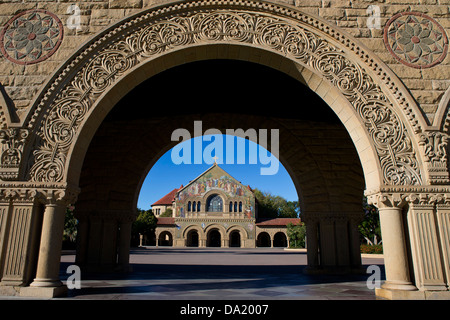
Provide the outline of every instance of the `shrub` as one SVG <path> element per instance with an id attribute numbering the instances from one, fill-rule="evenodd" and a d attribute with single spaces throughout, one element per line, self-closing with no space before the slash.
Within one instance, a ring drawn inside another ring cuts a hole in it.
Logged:
<path id="1" fill-rule="evenodd" d="M 360 247 L 360 249 L 361 253 L 372 254 L 382 254 L 383 252 L 383 248 L 381 244 L 379 245 L 372 245 L 362 244 Z"/>

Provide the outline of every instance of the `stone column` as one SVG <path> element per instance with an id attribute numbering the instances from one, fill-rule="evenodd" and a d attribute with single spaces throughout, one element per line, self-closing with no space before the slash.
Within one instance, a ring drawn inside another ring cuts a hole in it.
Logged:
<path id="1" fill-rule="evenodd" d="M 388 196 L 380 195 L 377 202 L 375 204 L 379 210 L 381 230 L 383 242 L 383 249 L 386 274 L 386 280 L 382 287 L 383 289 L 392 290 L 418 290 L 412 283 L 410 276 L 408 259 L 406 245 L 405 233 L 403 219 L 402 207 L 403 203 L 400 199 L 393 196 Z"/>
<path id="2" fill-rule="evenodd" d="M 318 223 L 316 219 L 308 219 L 305 221 L 306 227 L 307 249 L 307 258 L 308 266 L 305 271 L 313 271 L 319 268 L 319 254 L 318 249 L 319 245 L 318 240 Z"/>
<path id="3" fill-rule="evenodd" d="M 36 277 L 29 287 L 22 288 L 20 292 L 20 296 L 29 296 L 52 297 L 59 296 L 67 291 L 67 287 L 63 285 L 59 278 L 60 264 L 65 215 L 68 204 L 75 203 L 79 190 L 59 189 L 55 190 L 41 190 L 45 204 L 45 208 L 43 216 L 42 227 L 36 273 Z"/>
<path id="4" fill-rule="evenodd" d="M 38 261 L 36 277 L 30 286 L 33 287 L 58 287 L 62 285 L 62 283 L 59 278 L 59 272 L 64 224 L 66 206 L 60 203 L 51 203 L 46 205 L 44 214 Z"/>
<path id="5" fill-rule="evenodd" d="M 446 197 L 443 203 L 438 203 L 436 208 L 437 212 L 437 221 L 439 232 L 439 239 L 442 250 L 441 254 L 442 256 L 444 270 L 446 282 L 447 287 L 450 288 L 450 201 L 450 197 Z"/>
<path id="6" fill-rule="evenodd" d="M 0 219 L 0 272 L 1 284 L 4 286 L 21 286 L 26 285 L 32 280 L 34 269 L 36 265 L 37 253 L 39 242 L 40 227 L 42 214 L 41 209 L 37 200 L 38 194 L 34 191 L 22 191 L 16 190 L 9 193 L 10 202 L 1 206 Z"/>
<path id="7" fill-rule="evenodd" d="M 360 248 L 360 234 L 357 226 L 361 223 L 362 218 L 362 214 L 351 214 L 349 222 L 349 231 L 350 253 L 350 261 L 351 267 L 353 272 L 358 272 L 362 271 L 362 262 Z"/>
<path id="8" fill-rule="evenodd" d="M 447 291 L 439 247 L 438 231 L 436 223 L 435 204 L 435 199 L 431 199 L 426 195 L 410 195 L 408 198 L 409 202 L 408 221 L 409 232 L 411 241 L 411 247 L 416 285 L 420 290 Z"/>
<path id="9" fill-rule="evenodd" d="M 132 219 L 122 218 L 119 222 L 119 233 L 118 256 L 118 266 L 121 271 L 128 272 L 130 268 L 129 265 L 130 243 L 131 239 L 131 235 Z"/>

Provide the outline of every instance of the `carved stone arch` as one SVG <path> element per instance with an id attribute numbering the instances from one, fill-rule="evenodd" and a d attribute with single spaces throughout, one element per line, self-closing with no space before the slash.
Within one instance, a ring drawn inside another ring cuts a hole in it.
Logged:
<path id="1" fill-rule="evenodd" d="M 241 235 L 246 237 L 242 239 L 247 239 L 249 236 L 248 232 L 244 227 L 237 225 L 232 225 L 227 228 L 226 229 L 226 234 L 228 239 L 230 235 L 233 231 L 239 231 Z"/>
<path id="2" fill-rule="evenodd" d="M 199 238 L 199 239 L 203 240 L 206 239 L 206 234 L 202 228 L 200 226 L 196 225 L 191 225 L 187 227 L 182 231 L 182 237 L 184 241 L 186 241 L 188 233 L 193 230 L 197 231 Z"/>
<path id="3" fill-rule="evenodd" d="M 216 229 L 220 232 L 222 237 L 225 238 L 227 234 L 227 232 L 224 226 L 218 223 L 214 223 L 214 222 L 207 225 L 204 230 L 205 235 L 207 235 L 209 231 L 213 230 L 211 229 Z"/>
<path id="4" fill-rule="evenodd" d="M 125 19 L 97 36 L 72 57 L 53 77 L 34 104 L 24 126 L 33 130 L 33 141 L 27 145 L 25 160 L 29 168 L 25 175 L 32 182 L 56 183 L 70 180 L 69 166 L 76 166 L 72 157 L 82 158 L 82 154 L 72 154 L 75 143 L 79 142 L 85 146 L 90 141 L 77 141 L 81 129 L 96 131 L 85 126 L 97 103 L 121 80 L 129 80 L 139 74 L 139 67 L 158 57 L 182 49 L 219 44 L 228 44 L 258 48 L 284 57 L 302 66 L 312 80 L 316 75 L 322 80 L 314 90 L 331 104 L 336 101 L 335 108 L 343 98 L 353 108 L 340 115 L 341 120 L 347 117 L 357 117 L 359 122 L 351 121 L 346 127 L 353 126 L 354 136 L 363 137 L 370 142 L 371 152 L 376 155 L 364 169 L 366 174 L 377 171 L 382 173 L 369 187 L 374 188 L 380 185 L 419 185 L 423 183 L 421 161 L 417 150 L 418 144 L 415 134 L 423 130 L 425 122 L 408 92 L 392 72 L 374 55 L 361 44 L 337 28 L 320 19 L 304 13 L 293 7 L 267 2 L 225 0 L 221 1 L 190 1 L 159 6 Z M 326 94 L 326 89 L 331 86 L 339 90 L 339 96 Z M 283 30 L 285 36 L 281 37 L 277 30 Z M 226 32 L 218 32 L 218 24 Z"/>
<path id="5" fill-rule="evenodd" d="M 450 133 L 450 88 L 449 86 L 444 94 L 441 99 L 438 106 L 435 116 L 433 120 L 433 124 L 432 129 L 437 130 L 441 130 L 447 133 Z"/>

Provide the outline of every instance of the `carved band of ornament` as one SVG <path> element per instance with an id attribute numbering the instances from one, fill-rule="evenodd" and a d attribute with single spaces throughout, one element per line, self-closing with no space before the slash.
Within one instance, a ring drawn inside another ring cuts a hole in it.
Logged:
<path id="1" fill-rule="evenodd" d="M 404 125 L 392 108 L 392 104 L 381 88 L 362 67 L 349 60 L 344 52 L 318 34 L 301 26 L 298 22 L 289 21 L 259 12 L 217 10 L 205 11 L 185 13 L 148 22 L 141 27 L 132 28 L 130 33 L 111 40 L 109 45 L 101 46 L 96 42 L 87 51 L 98 52 L 82 66 L 76 74 L 55 97 L 50 105 L 48 113 L 37 134 L 39 143 L 30 162 L 29 178 L 33 181 L 49 182 L 54 181 L 63 181 L 67 156 L 71 145 L 74 141 L 78 131 L 94 102 L 126 72 L 137 65 L 155 56 L 183 46 L 193 45 L 199 43 L 243 43 L 279 53 L 314 70 L 335 86 L 352 105 L 363 121 L 376 149 L 382 170 L 385 185 L 418 185 L 422 183 L 418 162 L 412 144 Z M 317 29 L 317 24 L 313 23 L 313 27 Z"/>
<path id="2" fill-rule="evenodd" d="M 368 203 L 374 205 L 379 209 L 386 208 L 401 208 L 408 204 L 410 206 L 414 208 L 421 208 L 434 209 L 437 205 L 444 206 L 450 206 L 450 192 L 442 193 L 426 192 L 421 193 L 380 193 L 367 196 Z"/>
<path id="3" fill-rule="evenodd" d="M 39 188 L 17 187 L 18 188 L 10 187 L 6 187 L 0 186 L 0 202 L 29 203 L 54 204 L 68 205 L 76 202 L 79 192 L 79 188 L 67 188 L 53 189 Z"/>

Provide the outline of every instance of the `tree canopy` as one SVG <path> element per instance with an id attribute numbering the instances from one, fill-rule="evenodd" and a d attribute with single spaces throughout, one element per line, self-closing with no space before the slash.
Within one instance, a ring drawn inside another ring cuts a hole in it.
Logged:
<path id="1" fill-rule="evenodd" d="M 255 195 L 258 202 L 258 217 L 263 218 L 297 218 L 300 213 L 299 201 L 289 201 L 284 198 L 280 196 L 273 195 L 269 192 L 265 192 L 255 188 L 253 191 Z"/>

